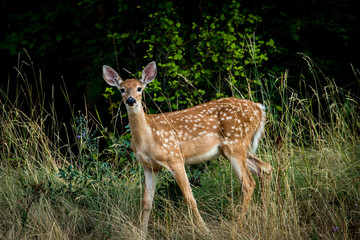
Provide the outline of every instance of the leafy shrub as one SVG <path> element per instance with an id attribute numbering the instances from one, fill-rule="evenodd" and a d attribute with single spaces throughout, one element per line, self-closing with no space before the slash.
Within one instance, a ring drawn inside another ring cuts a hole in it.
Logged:
<path id="1" fill-rule="evenodd" d="M 154 10 L 150 7 L 146 26 L 139 35 L 132 35 L 137 45 L 145 45 L 147 49 L 144 58 L 148 61 L 156 60 L 159 68 L 158 76 L 147 89 L 148 93 L 153 97 L 153 101 L 158 104 L 166 104 L 161 110 L 176 110 L 186 108 L 214 98 L 219 98 L 234 95 L 233 86 L 240 90 L 247 90 L 248 86 L 259 85 L 259 73 L 252 70 L 261 68 L 263 62 L 268 60 L 267 50 L 275 48 L 273 39 L 264 40 L 255 35 L 256 26 L 262 22 L 261 17 L 248 13 L 242 9 L 240 4 L 235 1 L 223 3 L 222 8 L 214 13 L 208 9 L 203 10 L 200 21 L 192 20 L 190 24 L 188 19 L 179 14 L 179 6 L 172 2 L 160 2 Z M 115 39 L 119 45 L 124 43 L 125 39 L 131 37 L 130 33 L 122 33 L 112 32 L 109 37 Z M 158 110 L 150 106 L 150 112 Z M 123 7 L 118 11 L 126 11 Z"/>

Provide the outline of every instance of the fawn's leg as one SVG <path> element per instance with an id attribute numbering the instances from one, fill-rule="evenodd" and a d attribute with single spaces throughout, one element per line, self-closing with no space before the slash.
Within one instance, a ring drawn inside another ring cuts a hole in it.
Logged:
<path id="1" fill-rule="evenodd" d="M 270 185 L 272 174 L 272 169 L 271 165 L 261 160 L 253 155 L 249 153 L 247 155 L 247 165 L 252 172 L 256 174 L 260 178 L 262 187 L 262 191 L 265 196 L 262 196 L 264 200 L 267 196 Z"/>
<path id="2" fill-rule="evenodd" d="M 225 145 L 221 147 L 224 156 L 230 161 L 235 172 L 238 178 L 242 184 L 243 198 L 242 208 L 242 212 L 239 218 L 240 222 L 241 222 L 243 218 L 246 213 L 256 184 L 250 172 L 247 167 L 246 162 L 246 151 L 244 147 L 234 149 L 233 146 Z"/>
<path id="3" fill-rule="evenodd" d="M 152 207 L 153 201 L 156 185 L 156 180 L 159 173 L 159 171 L 155 171 L 149 168 L 144 166 L 145 186 L 143 198 L 142 222 L 142 233 L 144 238 L 146 237 L 148 226 L 149 218 Z"/>
<path id="4" fill-rule="evenodd" d="M 198 210 L 196 201 L 193 195 L 191 187 L 183 164 L 180 163 L 173 166 L 171 166 L 175 180 L 176 180 L 181 190 L 185 200 L 191 209 L 197 221 L 205 231 L 209 232 L 209 231 L 200 214 Z"/>

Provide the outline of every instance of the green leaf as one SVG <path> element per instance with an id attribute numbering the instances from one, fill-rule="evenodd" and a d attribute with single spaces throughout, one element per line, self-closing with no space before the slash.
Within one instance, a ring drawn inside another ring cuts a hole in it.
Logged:
<path id="1" fill-rule="evenodd" d="M 160 96 L 155 99 L 156 101 L 161 102 L 165 101 L 165 97 L 164 96 Z"/>
<path id="2" fill-rule="evenodd" d="M 198 89 L 198 92 L 202 95 L 204 95 L 206 92 L 204 90 L 200 89 Z"/>
<path id="3" fill-rule="evenodd" d="M 212 58 L 212 59 L 215 63 L 218 62 L 218 58 L 217 55 L 213 55 Z"/>
<path id="4" fill-rule="evenodd" d="M 178 110 L 178 105 L 177 105 L 174 103 L 171 104 L 171 105 L 174 110 Z"/>
<path id="5" fill-rule="evenodd" d="M 124 33 L 120 35 L 120 38 L 124 39 L 129 37 L 130 33 Z"/>
<path id="6" fill-rule="evenodd" d="M 183 58 L 182 54 L 175 54 L 174 59 L 175 60 L 181 60 Z"/>
<path id="7" fill-rule="evenodd" d="M 274 41 L 275 40 L 271 39 L 265 44 L 268 46 L 273 47 L 274 45 Z"/>
<path id="8" fill-rule="evenodd" d="M 300 37 L 298 34 L 294 33 L 292 33 L 292 38 L 293 36 L 294 40 L 299 41 Z"/>
<path id="9" fill-rule="evenodd" d="M 59 42 L 62 40 L 62 36 L 59 34 L 57 34 L 56 37 L 56 41 Z"/>

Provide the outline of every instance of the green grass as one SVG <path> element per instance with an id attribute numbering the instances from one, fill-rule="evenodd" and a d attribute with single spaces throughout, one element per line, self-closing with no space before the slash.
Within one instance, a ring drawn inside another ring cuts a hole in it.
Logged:
<path id="1" fill-rule="evenodd" d="M 253 201 L 246 217 L 239 228 L 236 220 L 241 208 L 241 187 L 229 163 L 224 158 L 214 160 L 204 165 L 201 171 L 192 167 L 187 168 L 190 177 L 195 176 L 202 185 L 193 187 L 200 211 L 211 232 L 209 236 L 198 229 L 171 175 L 165 171 L 161 173 L 155 196 L 154 208 L 150 218 L 149 239 L 360 239 L 360 176 L 359 105 L 356 98 L 346 91 L 337 87 L 333 81 L 327 80 L 327 85 L 306 94 L 294 90 L 287 86 L 287 73 L 278 79 L 271 79 L 273 85 L 262 84 L 264 101 L 268 108 L 268 118 L 265 137 L 259 149 L 258 156 L 272 165 L 274 169 L 268 206 L 262 207 L 260 188 L 256 188 Z M 128 149 L 128 138 L 109 134 L 101 124 L 92 125 L 96 120 L 80 115 L 64 128 L 58 121 L 54 107 L 48 113 L 44 107 L 44 97 L 38 92 L 34 100 L 34 92 L 24 90 L 28 97 L 25 103 L 18 100 L 10 101 L 5 92 L 1 92 L 0 109 L 0 239 L 140 239 L 140 224 L 139 217 L 141 209 L 143 182 L 141 167 L 132 157 Z M 109 146 L 104 150 L 99 151 L 99 139 L 109 142 Z M 26 114 L 20 110 L 23 104 L 28 104 L 33 111 Z M 274 91 L 281 100 L 275 108 L 272 98 Z M 60 132 L 68 129 L 65 139 L 59 139 Z M 21 75 L 22 80 L 26 81 L 26 75 Z"/>

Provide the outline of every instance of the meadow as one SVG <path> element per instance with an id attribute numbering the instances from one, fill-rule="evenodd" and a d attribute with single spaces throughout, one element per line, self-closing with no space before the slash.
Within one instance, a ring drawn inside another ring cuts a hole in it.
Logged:
<path id="1" fill-rule="evenodd" d="M 248 213 L 240 226 L 236 222 L 241 209 L 241 187 L 229 162 L 221 158 L 196 166 L 189 166 L 187 170 L 199 209 L 210 230 L 210 234 L 202 232 L 196 225 L 171 175 L 165 171 L 160 174 L 149 226 L 149 239 L 360 239 L 360 118 L 359 99 L 350 92 L 337 86 L 334 81 L 322 75 L 320 70 L 309 60 L 309 71 L 315 72 L 313 81 L 325 80 L 326 84 L 318 85 L 318 88 L 304 87 L 305 81 L 300 84 L 309 91 L 296 90 L 288 86 L 288 72 L 283 73 L 280 77 L 262 80 L 260 89 L 264 103 L 267 107 L 267 118 L 265 135 L 256 154 L 274 167 L 268 202 L 264 207 L 261 202 L 261 190 L 257 187 Z M 135 159 L 129 148 L 129 131 L 120 135 L 109 131 L 96 114 L 72 112 L 72 122 L 63 122 L 56 116 L 56 108 L 41 91 L 41 74 L 33 68 L 33 76 L 23 74 L 19 67 L 18 90 L 22 98 L 10 98 L 7 90 L 0 91 L 0 239 L 139 239 L 141 235 L 139 218 L 142 206 L 143 178 L 141 165 Z M 37 78 L 39 85 L 35 88 L 29 85 L 27 79 L 31 77 Z M 272 103 L 275 94 L 279 100 L 276 106 Z M 64 89 L 64 98 L 69 97 Z"/>

